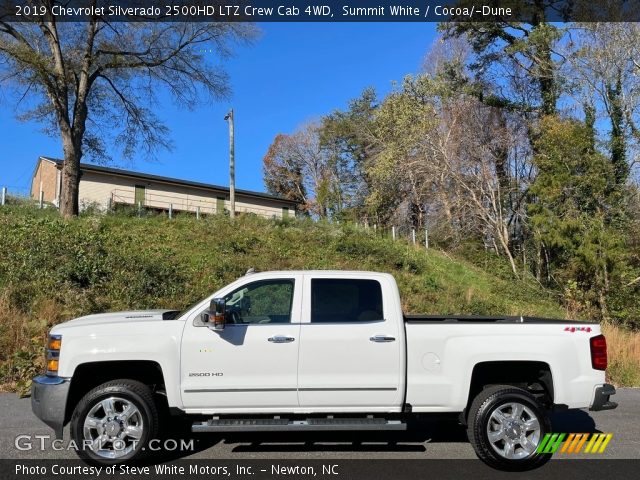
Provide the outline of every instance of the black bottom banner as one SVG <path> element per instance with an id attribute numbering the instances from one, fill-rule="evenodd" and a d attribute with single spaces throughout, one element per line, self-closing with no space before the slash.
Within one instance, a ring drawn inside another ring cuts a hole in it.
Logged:
<path id="1" fill-rule="evenodd" d="M 60 479 L 77 480 L 95 480 L 130 479 L 151 480 L 194 479 L 209 480 L 226 478 L 260 480 L 280 478 L 290 478 L 294 479 L 309 478 L 345 480 L 392 480 L 441 479 L 490 480 L 506 478 L 531 479 L 625 479 L 637 479 L 640 471 L 640 460 L 577 460 L 564 459 L 552 460 L 537 469 L 524 472 L 505 472 L 491 468 L 477 460 L 364 460 L 357 459 L 297 460 L 276 459 L 272 460 L 180 460 L 168 463 L 109 466 L 92 466 L 78 460 L 14 460 L 0 460 L 0 480 Z"/>

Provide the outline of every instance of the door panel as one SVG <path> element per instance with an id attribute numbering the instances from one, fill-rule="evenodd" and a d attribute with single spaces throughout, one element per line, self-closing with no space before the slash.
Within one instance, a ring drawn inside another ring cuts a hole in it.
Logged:
<path id="1" fill-rule="evenodd" d="M 398 374 L 399 370 L 397 333 L 383 322 L 366 324 L 302 324 L 300 334 L 301 338 L 299 374 L 299 401 L 301 407 L 380 406 L 392 406 L 397 404 L 399 393 Z M 396 342 L 378 343 L 371 341 L 370 337 L 381 334 L 396 336 Z"/>
<path id="2" fill-rule="evenodd" d="M 298 407 L 296 389 L 297 363 L 300 324 L 284 324 L 272 325 L 263 325 L 229 325 L 221 332 L 216 332 L 206 327 L 190 330 L 188 338 L 183 338 L 183 349 L 184 363 L 182 370 L 183 382 L 183 401 L 186 408 L 283 407 Z M 277 336 L 293 338 L 293 341 L 278 343 L 268 340 Z"/>
<path id="3" fill-rule="evenodd" d="M 233 313 L 223 331 L 217 332 L 198 321 L 198 315 L 194 315 L 183 334 L 181 372 L 183 406 L 189 409 L 272 408 L 290 409 L 298 406 L 297 391 L 297 364 L 300 327 L 301 277 L 291 276 L 285 278 L 249 282 L 220 294 L 227 302 L 227 313 Z"/>
<path id="4" fill-rule="evenodd" d="M 390 306 L 382 305 L 381 287 L 378 282 L 376 290 L 361 280 L 346 281 L 342 279 L 335 286 L 319 284 L 312 288 L 314 278 L 305 277 L 305 302 L 305 319 L 311 320 L 301 324 L 298 383 L 300 407 L 313 407 L 337 411 L 342 407 L 384 407 L 400 405 L 402 394 L 400 381 L 401 363 L 401 332 L 397 323 L 379 318 L 384 316 L 391 318 Z"/>

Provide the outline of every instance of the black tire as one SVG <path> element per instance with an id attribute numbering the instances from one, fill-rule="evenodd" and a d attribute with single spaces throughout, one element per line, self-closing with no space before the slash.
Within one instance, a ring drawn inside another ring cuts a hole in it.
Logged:
<path id="1" fill-rule="evenodd" d="M 545 410 L 530 393 L 523 389 L 506 385 L 498 385 L 485 388 L 474 399 L 469 410 L 467 422 L 467 435 L 478 457 L 491 467 L 503 470 L 518 471 L 528 470 L 539 467 L 548 461 L 552 455 L 548 454 L 536 453 L 535 448 L 532 453 L 527 453 L 521 444 L 515 450 L 518 455 L 527 455 L 522 458 L 507 458 L 503 456 L 506 449 L 505 440 L 499 440 L 495 447 L 490 441 L 487 429 L 493 413 L 500 408 L 509 408 L 506 404 L 515 403 L 525 406 L 537 419 L 539 426 L 539 433 L 537 441 L 529 443 L 536 446 L 545 434 L 551 431 L 551 425 L 549 417 Z M 501 445 L 503 449 L 503 455 L 497 451 Z M 512 434 L 516 435 L 515 430 L 511 430 Z M 529 439 L 534 438 L 531 433 Z"/>
<path id="2" fill-rule="evenodd" d="M 98 386 L 90 391 L 80 400 L 73 413 L 70 426 L 71 437 L 78 447 L 77 452 L 80 458 L 94 465 L 115 465 L 139 460 L 147 454 L 149 441 L 157 438 L 159 421 L 158 408 L 153 393 L 149 387 L 140 382 L 126 379 L 120 379 L 107 382 Z M 84 446 L 84 425 L 86 417 L 98 403 L 111 397 L 127 400 L 137 408 L 141 422 L 141 434 L 139 439 L 134 442 L 128 441 L 134 445 L 131 451 L 116 458 L 107 458 L 97 454 L 90 448 Z"/>

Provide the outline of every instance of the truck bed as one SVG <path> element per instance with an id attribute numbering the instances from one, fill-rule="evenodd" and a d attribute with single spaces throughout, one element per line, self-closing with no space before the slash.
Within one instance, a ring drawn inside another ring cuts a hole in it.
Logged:
<path id="1" fill-rule="evenodd" d="M 425 315 L 413 314 L 411 315 L 404 315 L 404 319 L 405 323 L 506 323 L 511 324 L 515 323 L 536 324 L 551 324 L 555 323 L 568 324 L 592 324 L 595 322 L 578 321 L 537 317 L 517 316 L 487 316 L 465 315 Z"/>

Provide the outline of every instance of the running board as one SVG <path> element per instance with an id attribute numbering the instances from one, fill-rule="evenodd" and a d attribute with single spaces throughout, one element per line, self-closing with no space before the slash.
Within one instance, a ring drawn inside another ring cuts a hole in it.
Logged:
<path id="1" fill-rule="evenodd" d="M 407 430 L 407 424 L 399 420 L 389 420 L 382 418 L 310 418 L 303 420 L 294 420 L 275 418 L 271 419 L 213 419 L 203 422 L 197 422 L 192 425 L 192 432 L 240 432 L 273 431 L 339 431 L 362 430 Z"/>

